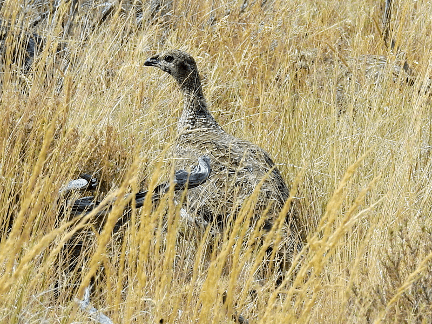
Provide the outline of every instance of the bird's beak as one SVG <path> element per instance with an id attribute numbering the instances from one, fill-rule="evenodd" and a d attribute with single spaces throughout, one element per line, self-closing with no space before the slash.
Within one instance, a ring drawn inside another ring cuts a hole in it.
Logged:
<path id="1" fill-rule="evenodd" d="M 144 66 L 156 66 L 159 62 L 158 56 L 154 56 L 148 59 L 144 62 Z"/>

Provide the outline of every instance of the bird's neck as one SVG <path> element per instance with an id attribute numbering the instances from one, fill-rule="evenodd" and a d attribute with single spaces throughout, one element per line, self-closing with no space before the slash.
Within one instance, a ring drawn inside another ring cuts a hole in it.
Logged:
<path id="1" fill-rule="evenodd" d="M 221 129 L 221 128 L 216 121 L 209 111 L 207 105 L 205 98 L 203 94 L 201 86 L 197 86 L 194 90 L 183 90 L 184 98 L 184 108 L 182 114 L 178 123 L 178 135 L 185 131 L 202 128 L 205 129 L 212 128 L 216 128 Z"/>

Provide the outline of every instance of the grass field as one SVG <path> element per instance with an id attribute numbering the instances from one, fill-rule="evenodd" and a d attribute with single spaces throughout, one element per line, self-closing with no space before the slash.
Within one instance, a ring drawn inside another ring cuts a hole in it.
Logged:
<path id="1" fill-rule="evenodd" d="M 0 109 L 0 237 L 0 323 L 84 323 L 91 320 L 73 299 L 81 296 L 91 277 L 105 268 L 90 302 L 116 323 L 195 323 L 233 323 L 232 314 L 241 314 L 252 323 L 431 323 L 432 316 L 432 111 L 428 86 L 431 73 L 432 5 L 427 1 L 395 2 L 392 13 L 390 38 L 396 43 L 391 51 L 381 36 L 384 1 L 297 1 L 204 1 L 174 0 L 167 14 L 150 14 L 148 2 L 116 4 L 110 15 L 102 22 L 103 1 L 87 4 L 81 1 L 72 19 L 71 2 L 61 1 L 57 9 L 48 1 L 4 0 L 1 9 L 3 43 Z M 58 193 L 63 185 L 83 172 L 93 172 L 101 180 L 100 197 L 118 197 L 169 179 L 172 165 L 170 152 L 176 133 L 176 123 L 183 106 L 178 86 L 166 73 L 142 66 L 146 58 L 171 47 L 186 50 L 197 59 L 211 112 L 227 132 L 261 146 L 270 153 L 293 192 L 308 239 L 297 270 L 276 290 L 273 281 L 256 282 L 254 272 L 260 261 L 258 253 L 239 244 L 242 231 L 222 239 L 217 249 L 209 249 L 204 234 L 192 229 L 184 231 L 170 193 L 157 210 L 148 205 L 133 212 L 130 224 L 120 235 L 111 236 L 111 226 L 120 215 L 125 202 L 118 199 L 103 230 L 98 233 L 92 214 L 73 223 L 58 214 L 63 203 Z M 22 69 L 24 35 L 35 32 L 46 42 L 27 73 Z M 78 259 L 83 271 L 65 274 L 60 261 L 69 259 L 63 246 L 73 237 L 85 246 Z M 405 61 L 410 65 L 409 73 L 402 68 Z M 168 218 L 166 229 L 162 230 L 163 217 Z M 226 304 L 221 302 L 226 290 Z M 143 16 L 137 23 L 137 12 Z"/>

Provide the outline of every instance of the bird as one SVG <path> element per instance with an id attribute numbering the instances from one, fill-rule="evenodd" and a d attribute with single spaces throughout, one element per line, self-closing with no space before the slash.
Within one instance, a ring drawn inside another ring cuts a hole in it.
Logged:
<path id="1" fill-rule="evenodd" d="M 144 62 L 144 66 L 156 67 L 172 76 L 177 83 L 184 98 L 184 107 L 177 124 L 177 133 L 175 141 L 174 154 L 175 169 L 185 169 L 200 157 L 204 155 L 209 157 L 212 172 L 207 182 L 200 186 L 187 191 L 184 206 L 188 215 L 200 219 L 207 224 L 212 224 L 222 231 L 231 222 L 236 218 L 243 204 L 252 194 L 256 188 L 260 185 L 258 197 L 253 212 L 252 220 L 256 225 L 261 217 L 265 217 L 262 227 L 263 232 L 269 232 L 290 194 L 289 189 L 280 172 L 267 152 L 258 146 L 246 140 L 238 138 L 226 132 L 219 124 L 211 113 L 204 95 L 198 68 L 195 59 L 189 54 L 176 48 L 150 57 Z M 291 208 L 286 217 L 286 223 L 289 223 L 289 234 L 293 246 L 300 241 L 301 226 L 295 209 Z"/>

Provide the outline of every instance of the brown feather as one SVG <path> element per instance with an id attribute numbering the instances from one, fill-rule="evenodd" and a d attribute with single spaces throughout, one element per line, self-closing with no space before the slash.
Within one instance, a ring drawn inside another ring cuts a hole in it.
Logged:
<path id="1" fill-rule="evenodd" d="M 256 145 L 226 133 L 209 112 L 202 90 L 200 79 L 196 63 L 192 56 L 179 50 L 172 50 L 155 56 L 148 59 L 144 65 L 158 67 L 173 76 L 179 85 L 184 97 L 184 108 L 178 124 L 178 132 L 176 142 L 175 155 L 176 159 L 175 164 L 176 169 L 186 169 L 196 162 L 199 157 L 205 155 L 209 156 L 212 172 L 208 181 L 204 184 L 187 192 L 185 206 L 189 215 L 204 218 L 206 222 L 218 222 L 222 227 L 231 217 L 236 215 L 245 200 L 250 197 L 261 180 L 265 179 L 262 184 L 254 211 L 254 221 L 258 220 L 269 205 L 264 228 L 269 229 L 281 210 L 289 196 L 289 190 L 279 171 L 267 153 Z M 298 236 L 300 229 L 295 211 L 291 210 L 287 217 L 291 234 L 292 241 L 299 241 Z"/>

